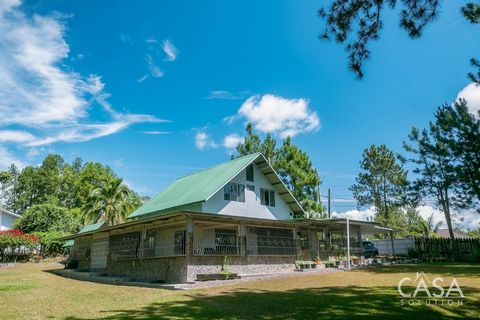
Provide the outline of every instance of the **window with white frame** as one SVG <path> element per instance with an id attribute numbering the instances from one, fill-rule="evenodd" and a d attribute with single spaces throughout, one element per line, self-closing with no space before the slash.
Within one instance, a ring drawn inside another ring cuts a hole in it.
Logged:
<path id="1" fill-rule="evenodd" d="M 227 184 L 224 188 L 224 200 L 230 201 L 245 202 L 245 185 L 231 182 Z"/>
<path id="2" fill-rule="evenodd" d="M 261 189 L 260 192 L 261 200 L 261 204 L 264 205 L 272 207 L 275 207 L 275 194 L 274 190 L 265 189 Z"/>

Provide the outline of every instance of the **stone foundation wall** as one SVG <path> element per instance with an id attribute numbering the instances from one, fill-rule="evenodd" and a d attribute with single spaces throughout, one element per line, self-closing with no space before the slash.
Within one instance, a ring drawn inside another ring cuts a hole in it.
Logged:
<path id="1" fill-rule="evenodd" d="M 231 272 L 241 274 L 264 274 L 292 272 L 295 268 L 295 256 L 230 256 L 230 263 L 228 267 Z M 195 281 L 198 274 L 220 273 L 221 269 L 223 257 L 221 256 L 194 256 L 189 258 L 188 262 L 187 281 Z"/>
<path id="2" fill-rule="evenodd" d="M 117 260 L 108 259 L 106 272 L 110 275 L 119 276 L 125 276 L 131 279 L 142 281 L 163 281 L 169 283 L 187 283 L 187 274 L 186 257 L 160 257 L 158 258 L 139 259 Z"/>

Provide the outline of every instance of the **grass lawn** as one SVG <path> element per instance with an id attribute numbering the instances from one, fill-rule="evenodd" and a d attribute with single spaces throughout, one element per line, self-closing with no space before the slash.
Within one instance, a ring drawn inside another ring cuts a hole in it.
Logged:
<path id="1" fill-rule="evenodd" d="M 451 317 L 456 318 L 480 318 L 480 265 L 458 264 L 434 264 L 402 265 L 326 274 L 313 274 L 250 282 L 220 287 L 187 291 L 177 291 L 98 284 L 62 278 L 45 271 L 60 267 L 56 264 L 41 263 L 37 264 L 18 264 L 12 268 L 0 269 L 0 319 L 7 319 L 92 319 L 96 318 L 119 319 L 194 319 L 275 319 L 282 318 L 315 319 L 346 318 L 355 319 L 367 317 L 382 319 L 438 319 Z M 437 275 L 445 278 L 444 286 L 448 287 L 452 277 L 456 277 L 466 297 L 461 305 L 402 305 L 397 289 L 398 280 L 406 276 L 413 277 L 422 270 L 431 279 Z"/>

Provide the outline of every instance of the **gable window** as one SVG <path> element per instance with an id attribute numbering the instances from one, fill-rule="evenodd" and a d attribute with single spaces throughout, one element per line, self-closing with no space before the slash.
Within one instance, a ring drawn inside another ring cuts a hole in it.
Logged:
<path id="1" fill-rule="evenodd" d="M 246 171 L 246 180 L 252 182 L 254 182 L 254 169 L 253 164 L 249 164 L 251 165 L 247 166 Z"/>
<path id="2" fill-rule="evenodd" d="M 272 207 L 275 207 L 275 194 L 274 190 L 265 189 L 261 189 L 260 191 L 261 197 L 261 204 L 264 205 Z"/>
<path id="3" fill-rule="evenodd" d="M 224 200 L 230 201 L 245 202 L 245 185 L 231 182 L 227 184 L 224 188 Z"/>

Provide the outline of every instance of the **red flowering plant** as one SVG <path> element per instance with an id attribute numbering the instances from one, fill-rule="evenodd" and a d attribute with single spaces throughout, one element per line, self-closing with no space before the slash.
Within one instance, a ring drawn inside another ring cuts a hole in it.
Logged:
<path id="1" fill-rule="evenodd" d="M 0 257 L 2 261 L 13 260 L 11 261 L 16 261 L 20 258 L 24 259 L 28 258 L 34 248 L 38 247 L 39 243 L 38 237 L 33 234 L 24 234 L 21 230 L 16 229 L 10 230 L 0 231 Z"/>

